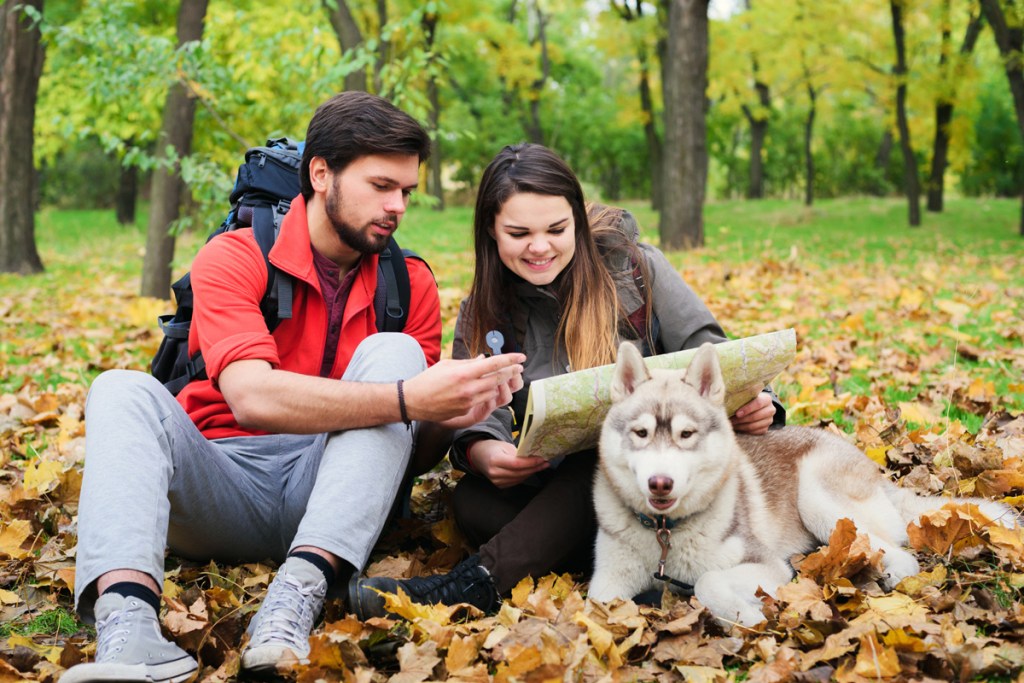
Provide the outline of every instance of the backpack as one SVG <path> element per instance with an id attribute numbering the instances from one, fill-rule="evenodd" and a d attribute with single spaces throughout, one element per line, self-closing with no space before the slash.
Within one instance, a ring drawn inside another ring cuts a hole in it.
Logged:
<path id="1" fill-rule="evenodd" d="M 300 168 L 304 143 L 282 138 L 268 140 L 266 146 L 249 148 L 245 155 L 245 161 L 239 168 L 234 187 L 229 197 L 231 210 L 220 226 L 207 238 L 208 242 L 223 233 L 250 226 L 268 269 L 267 285 L 260 307 L 269 331 L 273 332 L 281 321 L 292 317 L 292 277 L 271 264 L 269 254 L 291 202 L 300 192 L 298 173 Z M 158 323 L 164 336 L 151 364 L 151 373 L 175 396 L 193 379 L 206 379 L 205 363 L 200 352 L 188 356 L 188 339 L 193 311 L 193 295 L 189 272 L 172 284 L 176 306 L 175 313 L 159 316 Z M 377 286 L 374 303 L 378 331 L 402 331 L 407 320 L 410 286 L 405 257 L 421 258 L 412 251 L 400 249 L 393 236 L 384 251 L 379 254 Z"/>
<path id="2" fill-rule="evenodd" d="M 626 314 L 629 329 L 619 330 L 628 337 L 632 334 L 642 341 L 641 350 L 645 357 L 657 355 L 661 350 L 658 340 L 660 333 L 660 323 L 652 308 L 650 324 L 648 326 L 648 311 L 646 303 L 649 294 L 647 288 L 638 254 L 631 253 L 627 263 L 620 264 L 624 269 L 628 269 L 641 302 L 638 308 Z M 613 226 L 619 231 L 634 245 L 640 242 L 640 230 L 635 218 L 629 210 L 594 202 L 587 204 L 588 218 L 593 226 L 600 222 Z"/>

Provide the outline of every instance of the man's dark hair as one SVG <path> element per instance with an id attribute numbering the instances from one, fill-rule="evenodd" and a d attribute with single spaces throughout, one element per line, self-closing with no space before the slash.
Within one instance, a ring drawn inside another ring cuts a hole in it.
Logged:
<path id="1" fill-rule="evenodd" d="M 300 188 L 304 199 L 309 200 L 314 194 L 309 175 L 310 160 L 316 156 L 322 157 L 333 172 L 339 172 L 360 157 L 376 154 L 394 154 L 417 155 L 421 164 L 430 154 L 430 142 L 428 134 L 416 120 L 383 98 L 362 91 L 346 91 L 336 95 L 319 106 L 313 116 L 307 129 L 300 173 Z"/>

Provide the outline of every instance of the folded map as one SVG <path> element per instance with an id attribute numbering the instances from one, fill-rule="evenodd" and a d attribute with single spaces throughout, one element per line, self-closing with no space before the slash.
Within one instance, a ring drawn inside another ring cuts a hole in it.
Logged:
<path id="1" fill-rule="evenodd" d="M 610 387 L 614 365 L 604 365 L 531 382 L 524 421 L 521 428 L 517 453 L 520 457 L 538 456 L 550 459 L 594 447 L 598 442 L 602 423 L 610 407 Z M 796 338 L 793 328 L 778 331 L 724 342 L 716 345 L 726 387 L 726 409 L 730 415 L 757 395 L 794 359 Z M 696 348 L 645 358 L 647 365 L 653 368 L 685 368 L 695 353 Z"/>

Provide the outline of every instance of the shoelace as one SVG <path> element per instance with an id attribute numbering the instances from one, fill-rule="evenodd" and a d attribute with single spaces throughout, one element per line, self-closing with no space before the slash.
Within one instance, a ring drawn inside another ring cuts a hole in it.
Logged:
<path id="1" fill-rule="evenodd" d="M 130 633 L 133 613 L 128 610 L 116 610 L 95 625 L 98 634 L 95 661 L 105 661 L 112 658 L 123 650 L 123 646 L 127 643 L 127 637 Z"/>
<path id="2" fill-rule="evenodd" d="M 298 651 L 304 651 L 308 645 L 308 638 L 316 615 L 313 609 L 316 586 L 304 586 L 295 578 L 289 575 L 277 577 L 260 611 L 260 620 L 251 642 L 259 644 L 273 640 L 282 641 L 281 634 L 287 637 L 286 643 Z"/>

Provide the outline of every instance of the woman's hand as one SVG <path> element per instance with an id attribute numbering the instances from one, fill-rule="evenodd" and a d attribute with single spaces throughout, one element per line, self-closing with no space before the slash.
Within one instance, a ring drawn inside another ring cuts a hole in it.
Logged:
<path id="1" fill-rule="evenodd" d="M 467 452 L 467 458 L 472 468 L 487 478 L 498 488 L 506 488 L 520 484 L 530 476 L 549 467 L 548 461 L 539 457 L 520 457 L 516 455 L 516 447 L 508 442 L 497 440 L 480 440 L 472 444 Z"/>
<path id="2" fill-rule="evenodd" d="M 752 400 L 738 409 L 734 415 L 730 418 L 734 431 L 751 434 L 765 434 L 772 424 L 776 410 L 769 393 L 761 392 Z"/>

